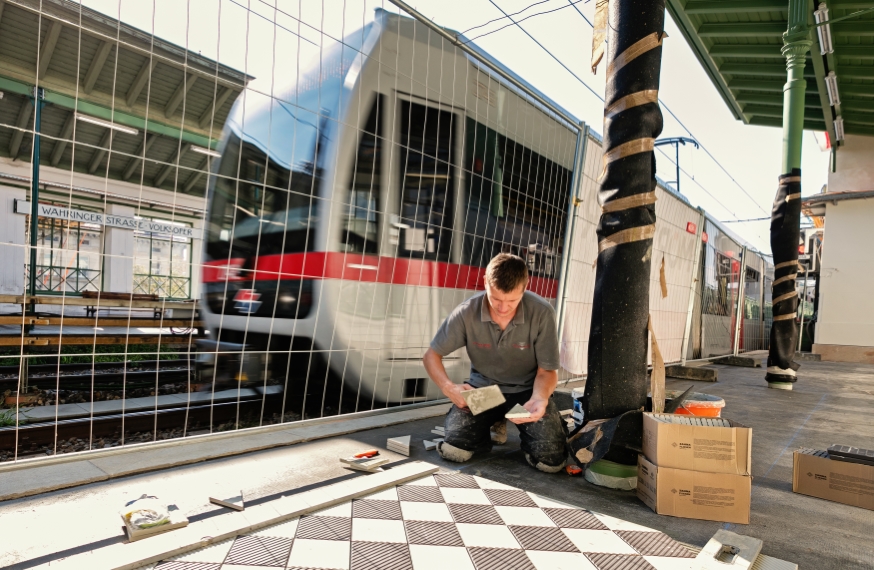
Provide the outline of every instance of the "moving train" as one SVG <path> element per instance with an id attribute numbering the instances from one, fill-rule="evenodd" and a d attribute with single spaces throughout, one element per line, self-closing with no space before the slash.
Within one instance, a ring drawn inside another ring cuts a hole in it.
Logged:
<path id="1" fill-rule="evenodd" d="M 202 283 L 204 318 L 213 338 L 229 347 L 241 346 L 258 364 L 236 380 L 280 382 L 289 390 L 334 377 L 342 381 L 342 389 L 372 401 L 408 403 L 442 396 L 427 376 L 420 360 L 439 324 L 458 303 L 481 289 L 486 264 L 498 252 L 512 252 L 526 259 L 532 277 L 530 289 L 555 303 L 570 203 L 573 164 L 579 126 L 492 72 L 489 65 L 514 74 L 472 44 L 479 57 L 470 56 L 413 19 L 377 9 L 374 21 L 330 47 L 310 66 L 288 71 L 288 86 L 269 95 L 251 87 L 240 95 L 227 121 L 210 181 Z M 449 376 L 459 382 L 469 374 L 469 362 L 463 350 L 444 359 Z M 592 179 L 601 164 L 587 164 Z"/>

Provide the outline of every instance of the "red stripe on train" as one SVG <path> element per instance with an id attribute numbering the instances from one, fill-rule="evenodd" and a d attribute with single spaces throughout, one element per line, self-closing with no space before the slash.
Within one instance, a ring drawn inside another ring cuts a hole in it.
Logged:
<path id="1" fill-rule="evenodd" d="M 351 281 L 457 289 L 482 290 L 485 268 L 458 264 L 337 252 L 307 252 L 259 256 L 254 269 L 241 269 L 246 260 L 241 258 L 206 262 L 203 268 L 203 283 L 213 283 L 229 281 L 275 281 L 279 279 L 335 279 Z M 555 298 L 557 294 L 557 280 L 539 277 L 531 277 L 528 289 L 546 298 Z"/>

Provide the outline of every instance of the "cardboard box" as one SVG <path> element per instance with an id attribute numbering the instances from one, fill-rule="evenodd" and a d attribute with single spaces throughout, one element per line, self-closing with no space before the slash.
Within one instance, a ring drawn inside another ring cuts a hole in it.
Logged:
<path id="1" fill-rule="evenodd" d="M 801 449 L 794 452 L 793 467 L 793 491 L 799 493 L 866 509 L 874 510 L 874 466 L 830 459 L 827 451 Z"/>
<path id="2" fill-rule="evenodd" d="M 647 460 L 660 467 L 688 470 L 699 472 L 723 473 L 738 475 L 751 475 L 751 467 L 752 429 L 725 418 L 707 418 L 684 415 L 644 413 L 643 418 L 643 450 Z"/>
<path id="3" fill-rule="evenodd" d="M 749 524 L 751 489 L 751 477 L 743 475 L 712 473 L 661 467 L 657 466 L 640 454 L 637 493 L 638 497 L 657 514 L 696 519 L 745 524 Z"/>

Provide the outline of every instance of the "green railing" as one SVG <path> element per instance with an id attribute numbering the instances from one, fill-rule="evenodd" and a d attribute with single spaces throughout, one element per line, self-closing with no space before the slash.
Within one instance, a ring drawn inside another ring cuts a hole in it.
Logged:
<path id="1" fill-rule="evenodd" d="M 146 274 L 134 274 L 134 293 L 139 294 L 152 294 L 162 298 L 173 299 L 188 299 L 190 296 L 191 277 L 165 276 Z"/>

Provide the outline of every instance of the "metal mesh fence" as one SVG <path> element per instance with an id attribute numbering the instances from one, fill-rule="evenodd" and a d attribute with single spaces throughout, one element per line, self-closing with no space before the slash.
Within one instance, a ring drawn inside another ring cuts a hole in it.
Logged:
<path id="1" fill-rule="evenodd" d="M 497 252 L 515 253 L 527 261 L 531 290 L 551 302 L 561 316 L 562 365 L 567 375 L 585 375 L 599 207 L 595 196 L 603 155 L 598 135 L 582 135 L 575 119 L 471 43 L 459 42 L 381 1 L 333 2 L 198 1 L 171 3 L 82 3 L 65 0 L 5 0 L 0 13 L 0 245 L 0 379 L 4 393 L 0 421 L 0 460 L 8 461 L 419 403 L 442 397 L 420 361 L 437 328 L 458 303 L 482 291 L 485 266 Z M 695 257 L 700 212 L 659 186 L 650 296 L 654 328 L 666 361 L 680 361 L 693 294 L 690 354 L 708 356 L 730 352 L 738 286 L 732 272 L 740 247 L 708 225 L 702 266 Z M 471 371 L 463 348 L 443 359 L 450 378 L 461 383 Z M 748 316 L 769 314 L 769 289 L 747 285 L 744 298 L 761 299 Z M 744 350 L 766 344 L 767 324 L 756 338 L 744 314 Z M 574 172 L 577 144 L 585 145 L 582 168 Z"/>

